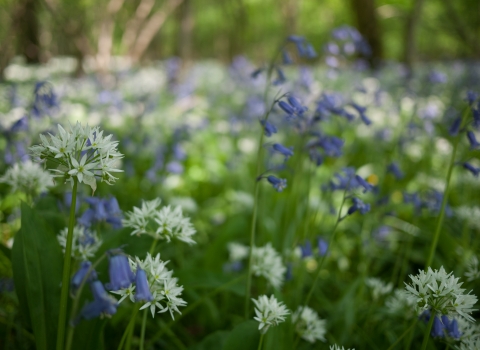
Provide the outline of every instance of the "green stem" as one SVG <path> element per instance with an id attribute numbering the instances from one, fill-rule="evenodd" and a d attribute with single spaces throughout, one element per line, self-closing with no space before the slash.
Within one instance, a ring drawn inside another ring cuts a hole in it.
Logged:
<path id="1" fill-rule="evenodd" d="M 447 202 L 449 193 L 451 177 L 455 163 L 455 158 L 459 142 L 458 135 L 455 141 L 451 156 L 448 170 L 447 175 L 445 188 L 442 201 L 440 213 L 437 222 L 435 231 L 428 258 L 426 263 L 425 268 L 426 269 L 431 266 L 434 257 L 440 234 L 444 217 Z"/>
<path id="2" fill-rule="evenodd" d="M 425 332 L 422 344 L 421 350 L 426 350 L 427 346 L 430 336 L 431 331 L 435 317 L 435 313 L 433 311 L 430 316 L 430 319 L 427 328 L 426 332 Z"/>
<path id="3" fill-rule="evenodd" d="M 261 350 L 262 348 L 264 336 L 266 334 L 262 333 L 260 338 L 259 343 L 257 350 Z"/>
<path id="4" fill-rule="evenodd" d="M 327 255 L 331 248 L 331 244 L 333 243 L 336 232 L 338 226 L 341 221 L 341 216 L 342 210 L 346 200 L 346 196 L 347 190 L 345 190 L 340 208 L 339 209 L 335 225 L 329 239 L 327 243 L 327 250 L 323 256 L 322 256 L 319 264 L 317 268 L 317 272 L 312 285 L 310 289 L 306 299 L 305 300 L 305 304 L 303 305 L 307 306 L 311 298 L 317 282 L 321 272 L 321 269 L 325 260 Z"/>
<path id="5" fill-rule="evenodd" d="M 67 340 L 65 350 L 70 350 L 72 344 L 75 328 L 73 325 L 73 321 L 75 316 L 76 315 L 81 294 L 86 283 L 91 273 L 106 256 L 104 253 L 94 264 L 92 264 L 82 280 L 82 281 L 75 295 L 73 303 L 71 312 L 70 323 L 68 331 Z"/>
<path id="6" fill-rule="evenodd" d="M 134 310 L 131 316 L 133 321 L 128 331 L 125 348 L 126 350 L 130 350 L 131 348 L 131 344 L 133 336 L 135 326 L 135 322 L 136 316 L 139 310 L 137 305 L 134 304 Z"/>
<path id="7" fill-rule="evenodd" d="M 398 338 L 397 339 L 387 350 L 392 350 L 406 335 L 410 333 L 415 326 L 417 322 L 417 320 L 415 320 L 409 328 Z"/>
<path id="8" fill-rule="evenodd" d="M 75 218 L 76 200 L 78 180 L 75 176 L 73 180 L 74 181 L 72 193 L 68 231 L 65 252 L 64 264 L 62 282 L 60 302 L 59 318 L 58 320 L 56 350 L 63 350 L 65 343 L 65 335 L 66 319 L 68 304 L 68 298 L 69 292 L 72 252 L 73 232 L 75 224 Z"/>
<path id="9" fill-rule="evenodd" d="M 130 328 L 132 328 L 135 321 L 135 319 L 133 318 L 131 318 L 123 334 L 118 347 L 117 350 L 121 350 L 122 349 L 128 334 L 129 334 Z"/>
<path id="10" fill-rule="evenodd" d="M 147 308 L 142 311 L 144 311 L 144 315 L 143 316 L 141 329 L 140 346 L 140 350 L 144 350 L 144 343 L 145 335 L 146 323 L 148 312 L 149 309 Z"/>

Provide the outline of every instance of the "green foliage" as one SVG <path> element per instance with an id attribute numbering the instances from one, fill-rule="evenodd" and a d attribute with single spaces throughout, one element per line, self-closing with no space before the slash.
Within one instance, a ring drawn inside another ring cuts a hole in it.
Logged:
<path id="1" fill-rule="evenodd" d="M 40 350 L 48 350 L 54 347 L 56 336 L 56 321 L 58 317 L 60 288 L 58 283 L 61 279 L 61 271 L 63 264 L 63 257 L 54 232 L 51 226 L 47 226 L 45 222 L 36 210 L 31 208 L 23 202 L 21 207 L 22 215 L 22 229 L 16 236 L 12 251 L 13 274 L 18 298 L 22 315 L 25 319 L 27 324 L 31 325 L 35 338 L 36 347 Z"/>

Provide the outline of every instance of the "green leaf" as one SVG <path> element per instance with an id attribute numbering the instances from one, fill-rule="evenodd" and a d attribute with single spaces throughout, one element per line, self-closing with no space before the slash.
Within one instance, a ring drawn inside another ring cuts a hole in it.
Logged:
<path id="1" fill-rule="evenodd" d="M 195 345 L 190 348 L 190 350 L 203 350 L 218 349 L 222 349 L 224 345 L 225 341 L 229 334 L 229 332 L 227 331 L 217 331 L 211 334 L 210 334 L 203 339 L 200 343 Z"/>
<path id="2" fill-rule="evenodd" d="M 258 329 L 258 322 L 252 320 L 248 320 L 238 325 L 232 330 L 227 338 L 223 347 L 224 350 L 232 350 L 257 349 L 260 338 L 260 333 Z"/>
<path id="3" fill-rule="evenodd" d="M 103 333 L 104 328 L 106 324 L 107 320 L 98 318 L 93 320 L 82 320 L 77 326 L 75 330 L 72 347 L 72 350 L 82 350 L 91 349 L 100 350 L 104 349 L 103 342 L 101 341 Z"/>
<path id="4" fill-rule="evenodd" d="M 27 323 L 31 324 L 35 338 L 37 350 L 52 349 L 55 345 L 60 293 L 60 285 L 63 263 L 63 257 L 54 232 L 48 228 L 40 215 L 26 204 L 22 202 L 21 209 L 21 215 L 22 229 L 16 234 L 12 252 L 12 265 L 17 296 L 21 305 L 21 311 Z"/>
<path id="5" fill-rule="evenodd" d="M 11 249 L 8 248 L 2 244 L 0 244 L 0 251 L 7 259 L 11 261 Z"/>

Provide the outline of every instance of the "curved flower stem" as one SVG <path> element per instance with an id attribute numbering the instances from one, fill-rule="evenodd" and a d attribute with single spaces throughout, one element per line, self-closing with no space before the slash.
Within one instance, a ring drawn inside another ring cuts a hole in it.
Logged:
<path id="1" fill-rule="evenodd" d="M 450 186 L 451 177 L 455 163 L 455 159 L 458 146 L 459 142 L 459 136 L 456 136 L 454 143 L 449 165 L 446 180 L 445 188 L 442 201 L 440 212 L 436 225 L 436 227 L 428 258 L 426 263 L 425 268 L 426 269 L 431 266 L 434 257 L 440 234 L 444 217 L 446 205 L 447 204 Z M 462 119 L 465 119 L 465 113 Z"/>
<path id="2" fill-rule="evenodd" d="M 426 332 L 425 332 L 422 344 L 421 350 L 426 350 L 428 342 L 430 337 L 430 333 L 432 328 L 435 317 L 435 313 L 433 311 L 430 316 L 430 319 L 427 328 Z"/>
<path id="3" fill-rule="evenodd" d="M 387 350 L 393 350 L 396 345 L 408 334 L 409 334 L 417 323 L 418 320 L 415 320 L 409 328 L 399 337 L 397 339 Z"/>
<path id="4" fill-rule="evenodd" d="M 129 334 L 130 327 L 131 328 L 132 328 L 135 321 L 135 319 L 133 318 L 131 318 L 123 334 L 118 347 L 117 350 L 121 350 L 122 349 L 128 334 Z"/>
<path id="5" fill-rule="evenodd" d="M 75 214 L 78 179 L 75 176 L 73 180 L 74 182 L 72 192 L 68 230 L 65 252 L 61 291 L 59 315 L 57 332 L 56 350 L 63 350 L 65 343 L 65 332 L 69 290 L 72 254 L 73 232 L 75 224 Z"/>
<path id="6" fill-rule="evenodd" d="M 266 334 L 262 333 L 260 338 L 259 343 L 257 350 L 261 350 L 262 348 L 264 336 Z"/>
<path id="7" fill-rule="evenodd" d="M 331 248 L 331 244 L 333 243 L 335 235 L 337 231 L 337 228 L 339 224 L 342 220 L 341 214 L 346 200 L 347 198 L 346 193 L 347 195 L 347 188 L 344 192 L 344 193 L 341 205 L 339 209 L 336 222 L 331 235 L 327 243 L 327 250 L 325 253 L 321 258 L 320 262 L 317 268 L 317 272 L 313 282 L 306 299 L 305 300 L 305 304 L 303 305 L 307 306 L 311 298 L 317 282 L 320 275 L 321 269 L 325 260 L 327 255 Z"/>
<path id="8" fill-rule="evenodd" d="M 130 328 L 128 329 L 125 347 L 126 350 L 130 350 L 131 348 L 131 344 L 133 336 L 135 326 L 135 322 L 136 316 L 139 310 L 138 306 L 134 304 L 134 310 L 131 316 L 131 317 L 133 321 L 129 326 Z"/>
<path id="9" fill-rule="evenodd" d="M 76 315 L 81 294 L 86 283 L 91 273 L 106 256 L 104 253 L 94 264 L 92 264 L 82 280 L 82 281 L 75 295 L 72 307 L 71 312 L 70 322 L 67 336 L 67 340 L 65 350 L 70 350 L 72 344 L 74 333 L 75 328 L 73 324 L 75 315 Z"/>
<path id="10" fill-rule="evenodd" d="M 143 316 L 141 329 L 140 346 L 140 350 L 144 350 L 145 331 L 146 327 L 146 323 L 148 312 L 149 309 L 147 308 L 143 310 Z"/>

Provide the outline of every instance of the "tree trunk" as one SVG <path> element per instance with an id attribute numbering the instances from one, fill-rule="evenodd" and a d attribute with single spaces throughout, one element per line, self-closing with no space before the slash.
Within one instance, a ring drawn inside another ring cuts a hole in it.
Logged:
<path id="1" fill-rule="evenodd" d="M 407 16 L 405 25 L 404 38 L 404 51 L 403 60 L 405 64 L 407 72 L 407 79 L 410 79 L 413 75 L 413 64 L 415 53 L 415 33 L 420 17 L 421 11 L 423 4 L 423 0 L 413 0 L 414 2 L 413 6 L 410 12 Z"/>
<path id="2" fill-rule="evenodd" d="M 381 30 L 378 22 L 375 5 L 375 0 L 351 0 L 351 6 L 356 18 L 357 27 L 359 31 L 370 46 L 372 52 L 369 61 L 370 65 L 374 68 L 378 67 L 383 57 L 383 48 L 381 34 Z"/>
<path id="3" fill-rule="evenodd" d="M 23 0 L 20 4 L 19 15 L 16 19 L 17 23 L 16 24 L 19 31 L 18 40 L 19 50 L 25 57 L 28 64 L 40 63 L 40 56 L 39 23 L 37 15 L 39 10 L 39 0 Z"/>

